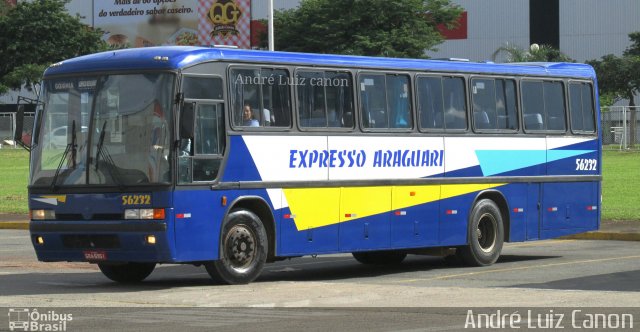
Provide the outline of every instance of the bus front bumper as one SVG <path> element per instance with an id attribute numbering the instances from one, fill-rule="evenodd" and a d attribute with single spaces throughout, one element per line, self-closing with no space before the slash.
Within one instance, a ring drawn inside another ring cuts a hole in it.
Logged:
<path id="1" fill-rule="evenodd" d="M 58 261 L 83 262 L 144 262 L 169 263 L 173 261 L 171 245 L 173 242 L 166 222 L 150 221 L 63 221 L 30 221 L 31 240 L 39 260 L 47 262 Z"/>

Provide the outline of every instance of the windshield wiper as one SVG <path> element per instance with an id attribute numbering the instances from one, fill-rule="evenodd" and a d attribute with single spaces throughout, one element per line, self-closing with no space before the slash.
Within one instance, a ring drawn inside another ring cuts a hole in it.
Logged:
<path id="1" fill-rule="evenodd" d="M 108 165 L 107 170 L 112 179 L 118 186 L 122 190 L 124 186 L 120 181 L 120 174 L 118 170 L 116 165 L 107 149 L 104 145 L 105 132 L 107 121 L 104 121 L 101 131 L 98 143 L 96 148 L 95 163 L 95 171 L 98 171 L 99 166 L 100 156 Z M 114 172 L 116 173 L 114 176 Z"/>
<path id="2" fill-rule="evenodd" d="M 52 180 L 51 187 L 53 189 L 55 189 L 57 180 L 63 165 L 70 151 L 71 152 L 72 168 L 75 169 L 76 167 L 76 161 L 77 147 L 76 140 L 75 119 L 72 122 L 72 138 L 70 143 L 68 143 L 66 147 L 56 171 Z"/>

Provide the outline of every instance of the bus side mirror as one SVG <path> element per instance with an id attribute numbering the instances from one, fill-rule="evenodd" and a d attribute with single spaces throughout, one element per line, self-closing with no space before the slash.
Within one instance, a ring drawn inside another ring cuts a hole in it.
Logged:
<path id="1" fill-rule="evenodd" d="M 189 103 L 185 103 L 182 108 L 180 115 L 179 133 L 179 137 L 178 146 L 181 156 L 188 156 L 193 154 L 193 141 L 195 128 L 194 118 L 195 114 L 194 113 L 195 104 Z"/>
<path id="2" fill-rule="evenodd" d="M 24 114 L 25 104 L 18 104 L 16 113 L 15 122 L 15 128 L 14 135 L 13 139 L 15 143 L 19 145 L 28 151 L 30 151 L 31 147 L 32 136 L 30 132 L 24 132 Z"/>
<path id="3" fill-rule="evenodd" d="M 180 129 L 179 138 L 184 139 L 193 138 L 194 134 L 194 129 L 195 125 L 194 120 L 194 104 L 189 104 L 185 103 L 182 108 L 180 116 Z"/>

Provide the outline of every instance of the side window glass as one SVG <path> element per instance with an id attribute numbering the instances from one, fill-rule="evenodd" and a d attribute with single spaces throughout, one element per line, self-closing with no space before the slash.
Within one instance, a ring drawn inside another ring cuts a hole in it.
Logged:
<path id="1" fill-rule="evenodd" d="M 195 155 L 193 161 L 193 181 L 213 181 L 217 176 L 221 161 L 224 147 L 224 125 L 222 108 L 222 104 L 200 104 L 197 108 L 196 116 L 195 135 Z"/>
<path id="2" fill-rule="evenodd" d="M 298 104 L 298 110 L 300 126 L 308 128 L 321 127 L 340 127 L 349 128 L 353 127 L 353 99 L 351 91 L 351 80 L 349 74 L 345 73 L 318 71 L 320 72 L 306 71 L 301 71 L 296 74 L 296 80 Z"/>
<path id="3" fill-rule="evenodd" d="M 180 124 L 180 148 L 178 158 L 179 171 L 178 172 L 178 179 L 180 183 L 187 183 L 203 181 L 212 181 L 216 179 L 219 170 L 225 147 L 225 142 L 223 104 L 199 104 L 188 102 L 183 105 L 181 113 Z"/>
<path id="4" fill-rule="evenodd" d="M 185 76 L 183 79 L 183 83 L 182 90 L 184 94 L 184 98 L 191 99 L 216 99 L 220 100 L 223 99 L 222 79 L 218 78 L 191 76 Z"/>
<path id="5" fill-rule="evenodd" d="M 474 128 L 479 130 L 488 129 L 496 129 L 496 94 L 495 83 L 493 79 L 472 79 L 472 107 Z"/>
<path id="6" fill-rule="evenodd" d="M 385 75 L 361 75 L 360 78 L 361 112 L 363 127 L 366 128 L 387 128 L 388 126 L 387 120 L 386 97 Z"/>
<path id="7" fill-rule="evenodd" d="M 409 83 L 409 76 L 401 75 L 387 75 L 387 95 L 389 115 L 388 124 L 389 122 L 389 128 L 409 128 L 413 127 L 410 104 Z"/>
<path id="8" fill-rule="evenodd" d="M 569 88 L 571 121 L 572 130 L 575 132 L 580 132 L 591 133 L 595 132 L 594 113 L 593 99 L 591 87 L 589 84 L 581 83 L 571 83 Z"/>
<path id="9" fill-rule="evenodd" d="M 300 83 L 297 87 L 298 96 L 298 110 L 300 118 L 300 127 L 327 127 L 327 123 L 326 104 L 324 87 L 320 85 L 311 83 L 322 82 L 324 77 L 323 72 L 299 72 L 296 76 L 296 81 Z"/>
<path id="10" fill-rule="evenodd" d="M 445 77 L 443 81 L 444 105 L 444 121 L 446 130 L 463 130 L 467 128 L 466 108 L 464 79 L 459 77 Z"/>
<path id="11" fill-rule="evenodd" d="M 326 93 L 326 102 L 328 118 L 328 127 L 354 128 L 354 107 L 352 83 L 351 75 L 349 73 L 339 72 L 325 72 L 324 85 Z"/>
<path id="12" fill-rule="evenodd" d="M 198 105 L 195 129 L 195 154 L 221 154 L 222 150 L 221 142 L 219 138 L 222 137 L 222 116 L 221 112 L 217 112 L 215 105 Z"/>
<path id="13" fill-rule="evenodd" d="M 230 71 L 231 98 L 233 110 L 231 110 L 233 125 L 237 127 L 291 127 L 291 106 L 289 89 L 290 83 L 290 78 L 287 71 L 282 69 L 242 69 L 238 68 Z"/>
<path id="14" fill-rule="evenodd" d="M 591 84 L 582 84 L 582 110 L 584 129 L 582 129 L 586 132 L 592 133 L 596 131 L 595 116 L 595 107 L 593 97 L 593 92 Z"/>
<path id="15" fill-rule="evenodd" d="M 477 78 L 472 80 L 472 86 L 473 116 L 474 128 L 480 130 L 513 130 L 517 129 L 517 112 L 516 105 L 515 84 L 514 80 L 502 79 Z"/>
<path id="16" fill-rule="evenodd" d="M 413 126 L 410 105 L 409 80 L 408 76 L 404 75 L 369 74 L 360 76 L 361 108 L 362 120 L 364 128 L 410 128 Z"/>
<path id="17" fill-rule="evenodd" d="M 496 80 L 496 117 L 497 129 L 508 130 L 514 130 L 518 129 L 517 110 L 517 103 L 515 83 L 513 80 L 504 80 Z"/>
<path id="18" fill-rule="evenodd" d="M 422 129 L 444 129 L 444 117 L 443 106 L 444 102 L 443 98 L 442 79 L 441 77 L 419 77 L 417 80 L 417 106 L 419 111 L 420 127 Z"/>
<path id="19" fill-rule="evenodd" d="M 562 131 L 566 130 L 565 109 L 565 103 L 563 85 L 561 82 L 544 82 L 544 101 L 547 118 L 547 128 L 545 129 L 556 131 Z"/>
<path id="20" fill-rule="evenodd" d="M 543 130 L 545 129 L 544 114 L 544 104 L 540 101 L 544 100 L 542 85 L 542 82 L 525 81 L 521 83 L 522 91 L 522 102 L 524 126 L 525 130 L 530 131 Z"/>

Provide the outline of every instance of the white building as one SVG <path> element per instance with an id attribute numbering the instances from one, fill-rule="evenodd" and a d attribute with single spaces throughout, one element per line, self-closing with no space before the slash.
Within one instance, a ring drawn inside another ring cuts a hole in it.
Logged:
<path id="1" fill-rule="evenodd" d="M 533 43 L 553 45 L 572 58 L 580 62 L 593 59 L 598 59 L 605 54 L 614 54 L 620 56 L 629 44 L 628 34 L 635 31 L 640 31 L 640 0 L 510 0 L 452 0 L 467 12 L 467 38 L 447 40 L 439 46 L 439 52 L 428 52 L 431 57 L 452 57 L 467 58 L 474 61 L 490 60 L 496 50 L 507 43 L 526 48 Z"/>
<path id="2" fill-rule="evenodd" d="M 459 28 L 445 33 L 450 38 L 438 47 L 437 52 L 426 52 L 432 58 L 465 58 L 475 61 L 489 61 L 497 49 L 508 44 L 526 49 L 533 43 L 552 45 L 579 62 L 598 58 L 607 54 L 621 55 L 629 43 L 628 34 L 640 30 L 640 0 L 633 0 L 451 0 L 464 9 Z M 107 31 L 115 29 L 143 31 L 152 37 L 141 38 L 137 36 L 128 38 L 129 46 L 168 43 L 176 40 L 179 33 L 187 31 L 197 32 L 200 18 L 183 19 L 181 23 L 185 25 L 158 37 L 158 27 L 146 28 L 132 16 L 113 23 L 105 29 L 100 13 L 103 9 L 110 10 L 122 8 L 135 10 L 162 7 L 152 1 L 140 0 L 72 0 L 66 5 L 71 14 L 79 13 L 87 25 L 100 27 Z M 251 46 L 256 44 L 255 30 L 263 28 L 259 22 L 268 18 L 267 0 L 241 0 L 249 3 L 250 10 L 244 10 L 244 17 L 251 20 L 240 32 L 251 35 Z M 199 0 L 178 0 L 168 5 L 172 8 L 190 8 L 202 16 L 201 10 L 196 8 L 203 2 Z M 296 8 L 301 0 L 274 0 L 274 8 L 279 9 Z M 15 102 L 14 94 L 1 97 L 0 102 L 10 103 Z M 120 35 L 124 33 L 109 31 L 113 35 Z M 225 3 L 232 0 L 214 0 Z"/>

